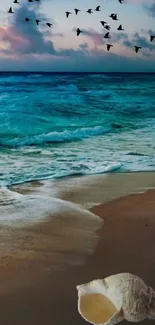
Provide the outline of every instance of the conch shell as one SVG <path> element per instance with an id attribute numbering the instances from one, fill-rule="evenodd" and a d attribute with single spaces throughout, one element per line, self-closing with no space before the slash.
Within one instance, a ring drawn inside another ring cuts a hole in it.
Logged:
<path id="1" fill-rule="evenodd" d="M 155 292 L 152 287 L 147 286 L 143 280 L 137 276 L 129 273 L 120 273 L 118 274 L 112 275 L 103 279 L 94 280 L 88 283 L 79 285 L 76 287 L 78 291 L 78 310 L 81 316 L 87 321 L 93 324 L 108 325 L 113 325 L 118 323 L 125 319 L 130 322 L 137 322 L 141 321 L 145 319 L 155 319 Z"/>

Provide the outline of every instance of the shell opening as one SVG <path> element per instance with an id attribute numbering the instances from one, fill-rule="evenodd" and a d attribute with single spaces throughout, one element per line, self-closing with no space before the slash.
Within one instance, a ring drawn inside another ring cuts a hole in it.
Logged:
<path id="1" fill-rule="evenodd" d="M 93 324 L 105 324 L 118 313 L 119 313 L 119 311 L 116 307 L 107 297 L 100 293 L 92 293 L 88 294 L 84 294 L 79 297 L 78 308 L 81 315 L 84 319 Z"/>

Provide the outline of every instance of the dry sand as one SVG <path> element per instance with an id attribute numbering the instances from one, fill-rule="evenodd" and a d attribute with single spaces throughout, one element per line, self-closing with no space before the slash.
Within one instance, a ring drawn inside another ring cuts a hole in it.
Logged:
<path id="1" fill-rule="evenodd" d="M 69 253 L 70 267 L 64 270 L 47 270 L 48 255 L 46 257 L 47 249 L 42 251 L 43 262 L 45 260 L 45 268 L 36 269 L 40 264 L 40 260 L 35 264 L 32 257 L 31 262 L 24 270 L 20 267 L 8 266 L 7 268 L 1 265 L 1 283 L 0 302 L 1 309 L 0 314 L 0 321 L 2 325 L 52 325 L 59 325 L 66 324 L 81 325 L 86 323 L 77 312 L 77 298 L 76 285 L 98 278 L 103 278 L 111 274 L 122 272 L 131 272 L 143 278 L 148 285 L 155 287 L 155 254 L 154 250 L 155 244 L 155 190 L 150 190 L 145 193 L 130 195 L 93 207 L 91 211 L 104 219 L 104 225 L 98 231 L 100 238 L 95 254 L 87 255 L 87 244 L 84 253 L 88 258 L 83 265 L 72 266 L 71 259 L 73 258 L 75 264 L 75 256 L 80 257 L 82 252 L 75 249 L 79 247 L 77 243 L 73 245 L 74 239 L 80 243 L 80 231 L 78 237 L 73 238 L 68 245 L 65 254 L 61 253 L 61 258 L 67 258 L 67 249 Z M 139 183 L 134 187 L 142 192 L 150 187 L 155 187 L 155 174 L 148 172 L 149 182 L 146 174 L 135 175 Z M 109 186 L 109 197 L 114 196 L 114 191 L 118 198 L 118 192 L 123 193 L 123 180 L 117 183 L 115 177 L 115 184 Z M 52 231 L 52 220 L 51 225 L 43 222 L 35 226 L 35 233 L 38 230 L 41 239 L 45 229 L 45 224 L 48 232 Z M 99 227 L 96 222 L 89 229 L 90 236 L 88 242 L 95 237 L 95 228 Z M 126 175 L 124 179 L 125 187 L 124 194 L 131 191 L 131 181 L 128 189 L 125 182 L 130 177 Z M 101 192 L 96 182 L 96 190 L 100 195 L 98 198 L 96 193 L 94 202 L 101 201 Z M 153 325 L 155 321 L 143 321 L 144 325 Z M 82 230 L 83 225 L 82 219 L 78 220 L 79 229 Z M 89 188 L 87 188 L 87 203 L 90 204 L 89 195 Z M 20 228 L 16 242 L 22 244 L 19 240 Z M 5 237 L 9 236 L 5 227 Z M 5 241 L 0 240 L 1 248 Z M 113 190 L 113 194 L 110 194 L 110 186 Z M 84 245 L 84 237 L 82 237 L 82 245 Z M 10 244 L 13 233 L 12 231 L 10 239 Z M 89 223 L 84 223 L 87 228 Z M 92 200 L 92 189 L 90 190 Z M 38 246 L 35 246 L 36 253 Z M 4 227 L 0 227 L 2 232 Z M 73 253 L 72 246 L 74 247 Z M 69 200 L 69 194 L 67 196 Z M 39 254 L 41 242 L 39 248 Z"/>

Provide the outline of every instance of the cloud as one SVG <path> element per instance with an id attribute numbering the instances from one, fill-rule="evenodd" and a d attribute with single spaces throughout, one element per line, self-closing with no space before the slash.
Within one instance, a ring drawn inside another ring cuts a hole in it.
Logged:
<path id="1" fill-rule="evenodd" d="M 104 34 L 109 31 L 106 31 L 105 29 L 105 33 L 101 32 L 103 33 L 97 32 L 96 30 L 89 28 L 91 29 L 85 30 L 87 29 L 83 29 L 83 35 L 84 35 L 92 40 L 93 42 L 94 47 L 98 47 L 98 46 L 106 44 L 108 40 L 104 38 Z M 116 43 L 118 43 L 118 41 L 127 40 L 128 40 L 128 35 L 125 33 L 121 32 L 119 33 L 112 33 L 111 38 L 111 42 Z M 76 30 L 74 27 L 73 31 L 75 32 Z"/>
<path id="2" fill-rule="evenodd" d="M 83 35 L 87 36 L 88 37 L 93 41 L 95 47 L 96 46 L 101 45 L 105 43 L 105 39 L 103 38 L 103 34 L 100 33 L 92 29 L 88 29 L 90 30 L 83 30 Z"/>
<path id="3" fill-rule="evenodd" d="M 55 50 L 53 42 L 50 40 L 46 40 L 43 34 L 38 27 L 35 22 L 36 19 L 40 19 L 38 10 L 31 10 L 25 5 L 19 8 L 19 9 L 15 11 L 14 18 L 10 26 L 5 31 L 1 29 L 0 35 L 3 34 L 1 40 L 10 44 L 10 48 L 6 51 L 12 53 L 29 54 L 42 54 L 44 53 L 55 54 Z M 25 20 L 26 16 L 32 20 L 30 22 L 26 22 Z"/>
<path id="4" fill-rule="evenodd" d="M 133 42 L 134 42 L 143 48 L 148 49 L 151 51 L 153 51 L 155 48 L 155 44 L 151 43 L 150 44 L 149 38 L 147 38 L 144 36 L 140 36 L 139 33 L 135 33 L 133 38 Z"/>
<path id="5" fill-rule="evenodd" d="M 155 17 L 155 2 L 151 2 L 153 3 L 149 6 L 147 5 L 148 6 L 145 5 L 144 7 L 147 11 L 150 16 Z"/>
<path id="6" fill-rule="evenodd" d="M 89 47 L 87 42 L 80 44 L 79 47 L 80 48 L 84 50 L 87 50 Z"/>
<path id="7" fill-rule="evenodd" d="M 13 21 L 7 29 L 0 27 L 0 40 L 8 44 L 7 48 L 2 50 L 3 54 L 9 55 L 41 55 L 62 56 L 78 55 L 79 51 L 82 51 L 82 48 L 77 50 L 72 49 L 56 49 L 53 40 L 54 37 L 61 37 L 65 36 L 61 33 L 54 33 L 51 28 L 51 31 L 44 32 L 36 25 L 35 20 L 40 18 L 38 7 L 34 10 L 35 9 L 29 9 L 26 5 L 22 5 L 18 10 L 16 10 Z M 28 22 L 24 21 L 26 17 L 32 19 Z M 50 40 L 46 38 L 47 36 L 50 37 Z M 45 18 L 44 16 L 44 21 L 48 21 Z M 43 17 L 40 19 L 43 20 Z"/>
<path id="8" fill-rule="evenodd" d="M 155 50 L 155 44 L 151 43 L 150 44 L 149 37 L 148 35 L 147 37 L 139 35 L 140 34 L 136 32 L 133 36 L 133 37 L 130 41 L 126 35 L 126 37 L 123 41 L 122 39 L 122 44 L 125 46 L 129 48 L 133 48 L 135 45 L 140 46 L 144 49 L 146 50 L 146 49 L 151 51 Z"/>
<path id="9" fill-rule="evenodd" d="M 87 30 L 85 29 L 82 30 L 84 36 L 85 36 L 91 39 L 92 40 L 95 47 L 99 45 L 101 45 L 105 43 L 104 41 L 105 39 L 103 38 L 103 34 L 100 33 L 95 30 L 90 28 L 90 29 Z M 75 32 L 76 32 L 76 28 L 73 28 L 72 31 Z"/>
<path id="10" fill-rule="evenodd" d="M 55 37 L 63 37 L 64 35 L 58 32 L 54 32 L 53 28 L 48 29 L 45 22 L 48 21 L 46 17 L 40 14 L 41 5 L 27 6 L 23 4 L 16 10 L 14 15 L 8 17 L 12 19 L 8 28 L 0 27 L 0 39 L 6 46 L 1 48 L 0 61 L 1 70 L 34 71 L 92 71 L 96 72 L 107 71 L 130 71 L 151 71 L 155 70 L 155 62 L 145 53 L 144 60 L 139 57 L 127 57 L 110 52 L 108 53 L 103 46 L 107 41 L 103 36 L 104 34 L 96 31 L 93 29 L 83 30 L 83 34 L 86 39 L 76 49 L 72 48 L 57 48 L 56 46 Z M 112 37 L 111 41 L 115 44 L 121 44 L 129 48 L 134 46 L 133 42 L 143 42 L 143 47 L 149 49 L 148 44 L 153 49 L 154 44 L 149 44 L 145 35 L 141 37 L 138 33 L 134 34 L 133 39 L 130 40 L 126 33 L 112 33 Z M 39 26 L 36 25 L 35 21 L 38 17 L 44 23 Z M 92 40 L 93 44 L 93 48 L 89 48 L 89 40 L 87 43 L 87 38 Z M 27 23 L 25 21 L 25 17 L 31 18 L 31 21 Z M 150 61 L 148 63 L 147 60 L 148 56 Z"/>
<path id="11" fill-rule="evenodd" d="M 113 33 L 112 35 L 112 39 L 113 43 L 117 43 L 119 42 L 124 46 L 128 48 L 133 48 L 135 45 L 140 46 L 144 49 L 147 49 L 151 51 L 155 50 L 155 43 L 150 43 L 150 34 L 155 35 L 155 34 L 152 30 L 148 30 L 148 31 L 142 29 L 141 32 L 144 34 L 142 35 L 141 35 L 138 33 L 137 32 L 133 34 L 133 35 L 130 39 L 128 35 L 128 34 L 123 32 L 119 33 Z"/>
<path id="12" fill-rule="evenodd" d="M 106 52 L 103 50 L 95 49 L 95 47 L 92 51 L 86 52 L 79 49 L 75 52 L 69 53 L 69 55 L 62 58 L 61 56 L 53 56 L 51 61 L 51 55 L 41 55 L 31 56 L 31 60 L 27 60 L 26 56 L 21 56 L 15 59 L 0 58 L 1 70 L 8 71 L 59 71 L 69 72 L 71 71 L 76 72 L 80 71 L 91 72 L 124 72 L 128 71 L 132 72 L 151 71 L 149 72 L 155 71 L 155 61 L 151 60 L 147 62 L 147 56 L 144 60 L 137 57 L 132 58 L 126 57 L 122 55 L 118 55 L 114 53 Z"/>
<path id="13" fill-rule="evenodd" d="M 151 30 L 150 30 L 147 32 L 143 30 L 143 34 L 147 34 L 147 36 L 143 35 L 140 35 L 140 34 L 136 32 L 130 40 L 128 34 L 124 32 L 114 33 L 111 34 L 111 42 L 114 44 L 119 44 L 124 46 L 128 48 L 134 48 L 135 45 L 141 46 L 143 48 L 152 51 L 155 49 L 155 43 L 150 43 L 149 37 L 151 34 L 155 35 L 153 31 Z M 89 38 L 93 41 L 94 47 L 107 43 L 107 40 L 104 39 L 103 34 L 96 31 L 92 29 L 88 29 L 90 30 L 83 30 L 83 35 L 84 35 Z M 74 31 L 76 30 L 74 29 L 73 29 Z"/>

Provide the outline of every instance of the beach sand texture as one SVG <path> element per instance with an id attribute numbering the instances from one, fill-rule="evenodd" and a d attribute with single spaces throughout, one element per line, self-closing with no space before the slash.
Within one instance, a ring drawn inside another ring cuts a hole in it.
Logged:
<path id="1" fill-rule="evenodd" d="M 103 278 L 109 275 L 122 272 L 130 272 L 139 276 L 149 285 L 155 288 L 155 189 L 155 173 L 131 173 L 118 176 L 120 174 L 84 178 L 79 178 L 58 182 L 52 190 L 54 182 L 38 183 L 20 185 L 13 188 L 20 195 L 13 198 L 9 192 L 1 194 L 1 223 L 0 230 L 1 234 L 0 241 L 1 248 L 0 253 L 1 260 L 0 271 L 1 281 L 0 304 L 1 308 L 0 319 L 2 325 L 33 325 L 52 324 L 56 325 L 67 324 L 81 325 L 86 323 L 78 313 L 77 306 L 77 294 L 76 285 L 88 282 L 94 279 Z M 10 223 L 7 222 L 7 214 L 15 217 L 18 210 L 18 219 L 15 223 L 10 217 Z M 146 321 L 142 324 L 152 325 L 155 321 Z M 91 207 L 91 214 L 82 208 Z M 23 215 L 27 216 L 27 223 L 24 219 Z M 69 202 L 81 204 L 77 206 Z M 32 219 L 31 213 L 35 213 Z M 121 324 L 127 324 L 124 320 Z M 136 192 L 141 194 L 131 194 Z"/>

